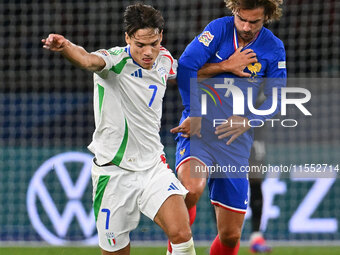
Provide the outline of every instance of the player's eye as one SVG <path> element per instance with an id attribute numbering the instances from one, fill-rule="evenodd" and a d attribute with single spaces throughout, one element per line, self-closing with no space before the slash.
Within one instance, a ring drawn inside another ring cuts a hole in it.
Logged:
<path id="1" fill-rule="evenodd" d="M 238 17 L 242 22 L 246 22 L 246 20 L 239 16 Z"/>

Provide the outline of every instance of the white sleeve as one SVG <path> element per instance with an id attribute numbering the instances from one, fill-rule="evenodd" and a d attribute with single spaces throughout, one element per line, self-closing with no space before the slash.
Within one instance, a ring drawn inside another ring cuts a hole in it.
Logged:
<path id="1" fill-rule="evenodd" d="M 94 72 L 97 74 L 101 77 L 104 78 L 106 77 L 111 67 L 115 65 L 115 61 L 114 57 L 110 54 L 108 50 L 104 49 L 101 49 L 94 52 L 92 52 L 90 53 L 100 57 L 104 60 L 106 64 L 104 68 L 102 70 Z"/>
<path id="2" fill-rule="evenodd" d="M 176 79 L 177 75 L 178 62 L 175 58 L 172 64 L 172 75 L 169 71 L 169 75 L 168 79 Z"/>
<path id="3" fill-rule="evenodd" d="M 178 64 L 177 60 L 173 58 L 169 51 L 165 49 L 165 48 L 161 46 L 161 49 L 160 54 L 162 55 L 162 59 L 164 66 L 166 69 L 168 75 L 168 79 L 175 79 L 177 75 L 177 70 Z"/>

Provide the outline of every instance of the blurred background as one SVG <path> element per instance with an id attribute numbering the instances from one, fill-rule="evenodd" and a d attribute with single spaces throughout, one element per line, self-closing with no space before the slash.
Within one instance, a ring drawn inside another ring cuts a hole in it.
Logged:
<path id="1" fill-rule="evenodd" d="M 0 5 L 0 76 L 2 81 L 0 92 L 0 242 L 46 242 L 57 245 L 78 242 L 97 245 L 92 205 L 92 189 L 90 177 L 91 155 L 86 147 L 90 143 L 94 129 L 93 106 L 93 89 L 92 74 L 74 67 L 60 56 L 42 49 L 41 39 L 47 37 L 49 33 L 59 33 L 89 51 L 125 45 L 122 23 L 122 17 L 125 7 L 135 1 L 82 0 L 40 1 L 1 0 Z M 298 127 L 287 129 L 279 126 L 267 129 L 266 143 L 267 147 L 266 163 L 274 165 L 326 164 L 335 167 L 340 163 L 340 83 L 340 0 L 285 0 L 282 20 L 268 26 L 284 43 L 286 48 L 288 74 L 291 79 L 287 86 L 303 87 L 311 91 L 313 97 L 307 106 L 313 115 L 307 118 L 296 109 L 289 109 L 287 117 L 299 121 Z M 262 227 L 267 239 L 274 241 L 305 242 L 340 242 L 339 224 L 340 218 L 340 184 L 335 171 L 329 178 L 296 178 L 291 175 L 274 175 L 264 181 L 262 186 L 265 199 Z M 163 45 L 178 59 L 185 47 L 211 20 L 230 14 L 221 0 L 179 0 L 163 1 L 142 1 L 162 11 L 166 22 Z M 170 165 L 174 169 L 175 140 L 168 130 L 178 124 L 182 108 L 177 86 L 169 85 L 165 96 L 161 135 Z M 210 241 L 216 237 L 216 229 L 212 207 L 205 192 L 199 203 L 197 219 L 193 227 L 194 238 L 199 241 Z M 132 233 L 131 239 L 135 241 L 164 241 L 165 237 L 160 228 L 143 216 L 138 229 Z M 242 240 L 248 240 L 250 232 L 248 219 L 244 227 Z M 247 219 L 251 218 L 251 209 L 247 214 Z"/>

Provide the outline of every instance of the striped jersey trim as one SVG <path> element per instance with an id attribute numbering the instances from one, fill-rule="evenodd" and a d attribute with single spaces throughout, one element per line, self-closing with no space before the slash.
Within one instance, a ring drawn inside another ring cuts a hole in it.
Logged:
<path id="1" fill-rule="evenodd" d="M 121 144 L 113 160 L 112 159 L 112 163 L 118 166 L 119 166 L 122 160 L 126 149 L 128 138 L 128 126 L 126 118 L 125 120 L 125 130 L 123 139 Z"/>
<path id="2" fill-rule="evenodd" d="M 201 164 L 205 166 L 207 166 L 205 163 L 198 158 L 193 156 L 190 156 L 186 158 L 181 161 L 180 162 L 177 166 L 175 170 L 176 170 L 177 173 L 179 167 L 183 164 L 189 161 L 190 160 L 195 160 L 199 162 Z"/>
<path id="3" fill-rule="evenodd" d="M 95 221 L 97 221 L 98 213 L 101 206 L 103 196 L 107 185 L 110 179 L 110 176 L 109 176 L 104 175 L 100 176 L 98 181 L 95 198 L 94 199 L 94 206 L 93 204 L 94 209 Z"/>
<path id="4" fill-rule="evenodd" d="M 102 104 L 104 96 L 104 87 L 102 87 L 99 83 L 97 84 L 98 88 L 99 104 L 99 112 L 101 113 L 102 108 Z"/>
<path id="5" fill-rule="evenodd" d="M 174 61 L 173 57 L 169 54 L 165 54 L 162 56 L 169 58 L 171 62 L 171 68 L 169 74 L 173 75 L 174 74 L 176 73 L 173 71 L 173 65 Z M 165 53 L 169 53 L 169 51 L 165 48 L 162 46 L 160 47 L 160 51 L 164 51 Z"/>
<path id="6" fill-rule="evenodd" d="M 169 74 L 173 75 L 174 74 L 176 73 L 173 71 L 173 62 L 174 62 L 173 58 L 169 55 L 162 55 L 165 57 L 169 58 L 171 62 L 171 68 Z"/>
<path id="7" fill-rule="evenodd" d="M 216 205 L 214 206 L 218 206 L 230 211 L 235 212 L 242 214 L 245 214 L 246 213 L 246 209 L 241 209 L 229 206 L 226 205 L 217 201 L 211 200 L 211 204 Z"/>
<path id="8" fill-rule="evenodd" d="M 236 28 L 234 28 L 234 37 L 233 39 L 234 47 L 235 52 L 238 47 L 238 42 L 237 37 Z"/>

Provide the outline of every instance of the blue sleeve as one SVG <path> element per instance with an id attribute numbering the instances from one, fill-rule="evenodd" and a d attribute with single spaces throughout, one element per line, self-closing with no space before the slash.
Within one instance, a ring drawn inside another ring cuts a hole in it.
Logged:
<path id="1" fill-rule="evenodd" d="M 182 103 L 185 109 L 187 116 L 190 112 L 190 79 L 193 78 L 191 79 L 197 78 L 197 70 L 196 72 L 189 68 L 179 63 L 179 65 L 177 71 L 177 82 L 179 89 L 180 94 L 182 99 Z"/>
<path id="2" fill-rule="evenodd" d="M 178 85 L 182 98 L 183 104 L 188 112 L 190 110 L 190 116 L 201 116 L 200 109 L 200 104 L 198 94 L 198 86 L 196 86 L 197 74 L 198 70 L 209 60 L 211 56 L 215 54 L 219 46 L 221 38 L 224 38 L 223 34 L 225 27 L 220 23 L 224 21 L 220 19 L 213 21 L 205 28 L 203 32 L 192 41 L 186 48 L 179 60 L 178 73 L 177 79 Z M 190 90 L 191 92 L 191 102 L 190 99 Z"/>
<path id="3" fill-rule="evenodd" d="M 286 58 L 285 51 L 282 41 L 280 46 L 274 53 L 272 59 L 269 63 L 268 68 L 266 72 L 266 79 L 265 83 L 264 92 L 266 99 L 263 103 L 257 110 L 263 110 L 270 109 L 273 104 L 273 88 L 277 88 L 278 92 L 277 93 L 277 103 L 275 107 L 275 111 L 273 113 L 266 115 L 258 115 L 251 113 L 246 116 L 249 120 L 253 120 L 258 119 L 264 121 L 273 117 L 280 111 L 281 107 L 281 89 L 286 86 L 287 79 L 286 64 Z M 259 120 L 258 122 L 254 121 L 253 124 L 260 125 Z"/>

